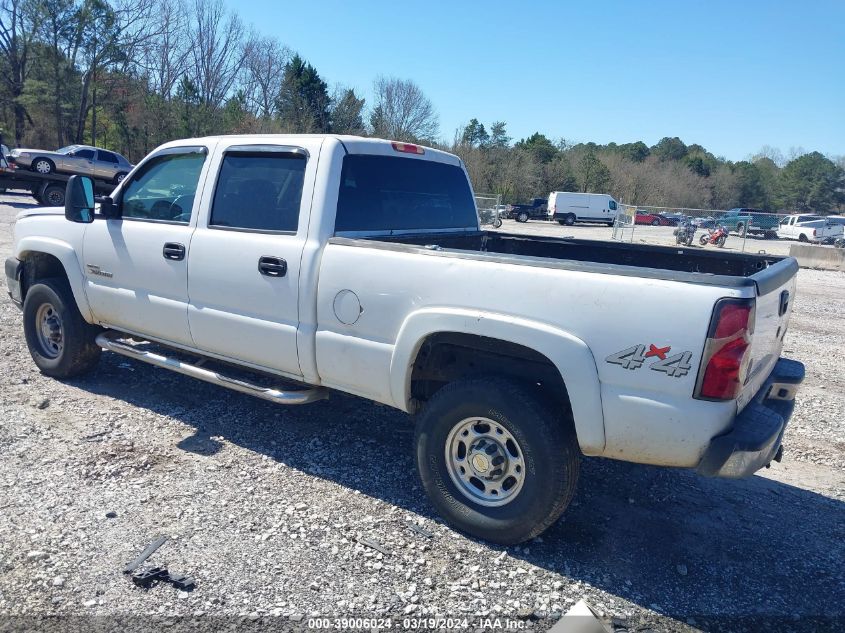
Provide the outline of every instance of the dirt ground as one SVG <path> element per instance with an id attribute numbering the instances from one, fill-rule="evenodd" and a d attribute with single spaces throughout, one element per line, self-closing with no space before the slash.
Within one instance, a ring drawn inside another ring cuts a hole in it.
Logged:
<path id="1" fill-rule="evenodd" d="M 785 354 L 806 363 L 807 377 L 786 435 L 784 461 L 743 481 L 705 479 L 685 470 L 656 468 L 585 458 L 577 498 L 561 520 L 539 539 L 520 547 L 498 547 L 454 533 L 435 515 L 417 483 L 412 457 L 413 421 L 395 410 L 343 395 L 306 407 L 286 409 L 105 353 L 94 374 L 63 382 L 41 376 L 31 361 L 23 338 L 20 313 L 3 291 L 0 314 L 0 631 L 63 629 L 70 620 L 50 616 L 81 616 L 80 631 L 100 621 L 108 631 L 124 624 L 191 625 L 201 629 L 285 630 L 308 625 L 309 617 L 393 616 L 393 628 L 404 628 L 403 618 L 433 615 L 466 618 L 468 629 L 483 628 L 482 618 L 499 618 L 520 627 L 547 630 L 582 597 L 603 614 L 626 619 L 628 630 L 832 630 L 845 625 L 845 359 L 845 273 L 802 270 Z M 150 561 L 193 576 L 198 584 L 190 593 L 163 584 L 146 590 L 134 586 L 120 570 L 160 533 L 171 538 Z M 30 198 L 7 196 L 0 198 L 0 256 L 11 254 L 11 228 L 16 211 L 33 204 Z M 585 234 L 605 229 L 527 223 L 514 230 Z M 668 229 L 638 228 L 638 236 Z M 766 241 L 770 253 L 782 245 Z"/>

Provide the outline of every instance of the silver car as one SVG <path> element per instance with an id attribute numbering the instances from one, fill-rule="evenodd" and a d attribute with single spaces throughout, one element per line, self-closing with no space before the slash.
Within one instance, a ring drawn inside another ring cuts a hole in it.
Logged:
<path id="1" fill-rule="evenodd" d="M 20 168 L 28 169 L 45 175 L 55 172 L 84 175 L 99 180 L 118 183 L 126 176 L 133 166 L 126 158 L 114 152 L 94 147 L 82 145 L 71 145 L 55 151 L 51 151 L 35 149 L 13 149 L 9 155 L 10 160 Z"/>

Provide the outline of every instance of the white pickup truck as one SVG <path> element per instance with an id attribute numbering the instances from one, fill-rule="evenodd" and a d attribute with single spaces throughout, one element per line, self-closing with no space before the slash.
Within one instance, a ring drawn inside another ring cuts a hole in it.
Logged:
<path id="1" fill-rule="evenodd" d="M 517 543 L 539 535 L 561 515 L 574 494 L 581 454 L 649 464 L 689 468 L 709 476 L 744 477 L 780 458 L 782 438 L 805 368 L 780 356 L 793 302 L 798 266 L 793 258 L 482 232 L 464 166 L 457 156 L 417 145 L 354 137 L 293 135 L 213 137 L 171 142 L 150 153 L 96 209 L 90 180 L 77 176 L 69 183 L 65 207 L 21 211 L 15 226 L 14 256 L 4 264 L 11 298 L 22 307 L 25 338 L 36 365 L 47 375 L 63 379 L 93 369 L 103 349 L 283 404 L 304 404 L 325 398 L 334 390 L 351 393 L 415 414 L 417 468 L 426 493 L 448 522 L 467 533 L 501 543 Z"/>

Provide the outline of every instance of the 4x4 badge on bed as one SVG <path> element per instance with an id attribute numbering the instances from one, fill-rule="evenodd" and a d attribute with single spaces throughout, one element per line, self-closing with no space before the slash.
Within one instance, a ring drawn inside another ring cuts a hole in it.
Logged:
<path id="1" fill-rule="evenodd" d="M 682 377 L 687 375 L 691 368 L 690 360 L 693 354 L 689 351 L 676 354 L 670 357 L 666 357 L 671 350 L 671 346 L 658 347 L 653 344 L 649 344 L 648 352 L 645 345 L 636 345 L 606 357 L 606 363 L 618 365 L 625 369 L 633 370 L 640 369 L 648 358 L 655 358 L 659 360 L 648 365 L 650 369 L 665 373 L 671 377 Z"/>

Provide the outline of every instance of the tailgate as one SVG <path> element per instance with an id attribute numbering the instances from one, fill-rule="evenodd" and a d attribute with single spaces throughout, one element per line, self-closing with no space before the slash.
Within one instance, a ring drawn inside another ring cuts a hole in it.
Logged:
<path id="1" fill-rule="evenodd" d="M 738 409 L 742 410 L 759 390 L 773 369 L 781 354 L 784 339 L 792 309 L 797 280 L 798 264 L 794 258 L 785 258 L 752 276 L 757 288 L 754 329 L 751 347 L 751 362 L 748 377 L 738 400 Z"/>

